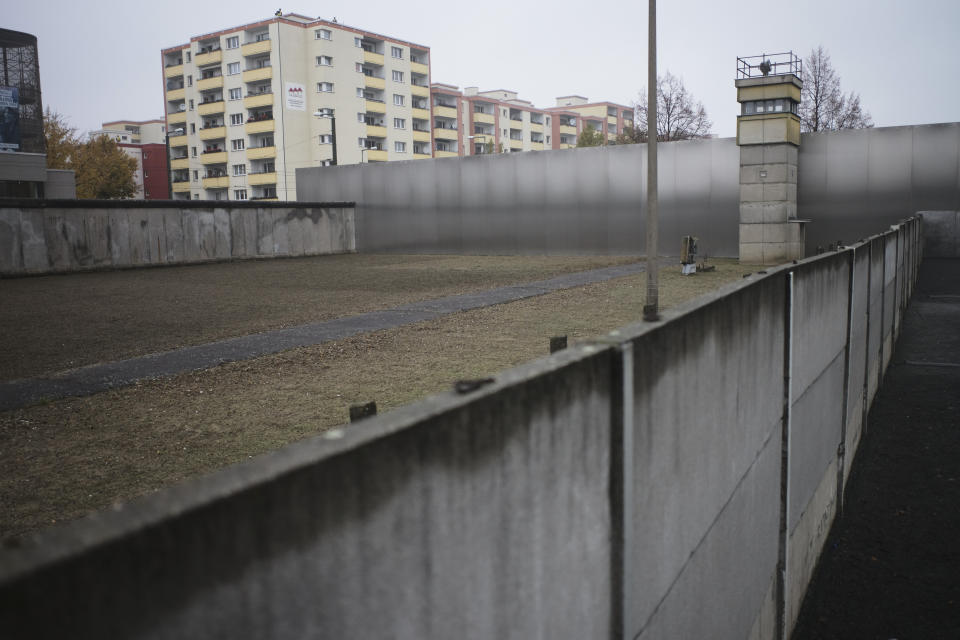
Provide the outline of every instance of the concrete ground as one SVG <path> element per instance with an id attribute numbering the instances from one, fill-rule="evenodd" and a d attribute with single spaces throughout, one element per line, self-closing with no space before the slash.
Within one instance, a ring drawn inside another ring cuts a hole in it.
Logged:
<path id="1" fill-rule="evenodd" d="M 842 514 L 834 526 L 800 614 L 793 640 L 845 638 L 911 639 L 960 638 L 960 391 L 960 260 L 928 259 L 921 266 L 919 283 L 906 314 L 894 358 L 869 415 L 866 434 L 853 465 Z"/>

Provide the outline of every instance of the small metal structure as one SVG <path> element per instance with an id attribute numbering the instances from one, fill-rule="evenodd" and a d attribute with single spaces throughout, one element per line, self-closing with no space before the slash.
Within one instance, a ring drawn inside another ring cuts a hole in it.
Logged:
<path id="1" fill-rule="evenodd" d="M 775 75 L 792 74 L 802 79 L 802 60 L 793 51 L 780 53 L 766 54 L 737 58 L 737 78 L 754 78 Z"/>
<path id="2" fill-rule="evenodd" d="M 681 255 L 680 259 L 682 267 L 682 275 L 690 275 L 696 273 L 697 268 L 698 238 L 691 236 L 683 236 L 681 246 Z"/>
<path id="3" fill-rule="evenodd" d="M 46 154 L 43 131 L 43 115 L 37 45 L 37 37 L 27 33 L 0 28 L 0 87 L 17 89 L 19 106 L 19 152 Z"/>

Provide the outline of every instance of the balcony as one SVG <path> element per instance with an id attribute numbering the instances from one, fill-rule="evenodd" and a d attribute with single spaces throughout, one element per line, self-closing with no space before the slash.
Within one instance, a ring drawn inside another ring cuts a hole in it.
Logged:
<path id="1" fill-rule="evenodd" d="M 566 149 L 575 148 L 576 146 L 575 144 L 561 143 L 559 146 L 560 149 Z"/>
<path id="2" fill-rule="evenodd" d="M 367 88 L 382 90 L 386 89 L 385 88 L 385 79 L 366 75 L 364 77 L 364 86 Z"/>
<path id="3" fill-rule="evenodd" d="M 249 95 L 244 98 L 244 107 L 249 109 L 254 108 L 273 105 L 273 93 L 264 93 L 257 95 Z"/>
<path id="4" fill-rule="evenodd" d="M 422 63 L 414 62 L 410 62 L 410 68 L 411 72 L 423 75 L 429 75 L 429 70 L 428 65 Z"/>
<path id="5" fill-rule="evenodd" d="M 492 114 L 483 113 L 479 112 L 473 112 L 473 118 L 474 122 L 478 123 L 495 124 L 495 116 Z"/>
<path id="6" fill-rule="evenodd" d="M 165 68 L 164 74 L 166 78 L 182 76 L 184 72 L 184 68 L 183 64 L 178 64 L 180 65 L 170 66 Z"/>
<path id="7" fill-rule="evenodd" d="M 367 124 L 366 127 L 366 137 L 374 137 L 385 138 L 387 135 L 387 130 L 385 126 L 371 125 Z"/>
<path id="8" fill-rule="evenodd" d="M 425 86 L 410 84 L 410 91 L 411 95 L 416 96 L 425 97 L 429 97 L 429 88 Z"/>
<path id="9" fill-rule="evenodd" d="M 171 113 L 167 114 L 167 124 L 169 125 L 185 123 L 186 121 L 186 111 L 178 111 Z"/>
<path id="10" fill-rule="evenodd" d="M 414 130 L 412 133 L 414 141 L 419 142 L 430 142 L 430 131 L 422 131 Z"/>
<path id="11" fill-rule="evenodd" d="M 534 132 L 542 133 L 543 131 L 543 124 L 541 123 L 535 123 L 531 122 L 530 125 L 530 130 Z"/>
<path id="12" fill-rule="evenodd" d="M 218 126 L 216 127 L 201 128 L 198 133 L 200 140 L 208 140 L 226 138 L 226 126 Z"/>
<path id="13" fill-rule="evenodd" d="M 433 111 L 435 116 L 451 118 L 455 119 L 458 117 L 457 110 L 455 107 L 444 106 L 440 105 L 434 105 Z"/>
<path id="14" fill-rule="evenodd" d="M 266 146 L 264 147 L 252 147 L 247 149 L 247 158 L 251 160 L 259 159 L 276 158 L 276 150 L 275 146 Z"/>
<path id="15" fill-rule="evenodd" d="M 202 181 L 202 185 L 204 189 L 209 189 L 228 188 L 230 184 L 228 176 L 221 176 L 219 177 L 205 177 Z"/>
<path id="16" fill-rule="evenodd" d="M 252 186 L 265 185 L 275 185 L 277 181 L 277 176 L 276 172 L 269 172 L 265 173 L 251 173 L 247 175 L 247 183 Z"/>
<path id="17" fill-rule="evenodd" d="M 559 133 L 565 135 L 571 135 L 576 136 L 577 134 L 575 126 L 565 125 L 560 124 L 559 129 Z"/>
<path id="18" fill-rule="evenodd" d="M 220 151 L 201 154 L 201 163 L 205 165 L 220 164 L 225 164 L 227 161 L 227 155 L 226 151 Z"/>
<path id="19" fill-rule="evenodd" d="M 374 149 L 370 149 L 366 151 L 367 162 L 386 162 L 388 159 L 388 152 L 384 150 Z"/>
<path id="20" fill-rule="evenodd" d="M 249 122 L 246 123 L 245 130 L 247 134 L 254 134 L 274 131 L 275 125 L 273 118 L 268 120 L 264 120 Z"/>
<path id="21" fill-rule="evenodd" d="M 433 131 L 433 135 L 435 139 L 458 140 L 458 130 L 455 128 L 435 128 Z"/>
<path id="22" fill-rule="evenodd" d="M 223 100 L 211 101 L 213 102 L 200 103 L 197 108 L 198 114 L 202 116 L 216 114 L 224 113 L 225 109 L 225 103 Z"/>
<path id="23" fill-rule="evenodd" d="M 247 70 L 242 72 L 242 81 L 246 83 L 264 80 L 272 78 L 272 67 L 268 66 L 260 68 Z"/>
<path id="24" fill-rule="evenodd" d="M 170 160 L 170 166 L 171 170 L 180 170 L 189 168 L 189 158 L 185 157 L 180 158 L 175 158 Z"/>
<path id="25" fill-rule="evenodd" d="M 544 143 L 542 142 L 532 142 L 530 146 L 531 150 L 537 151 L 539 150 L 543 150 L 544 148 Z"/>
<path id="26" fill-rule="evenodd" d="M 194 63 L 199 67 L 214 64 L 218 64 L 222 62 L 222 50 L 220 49 L 219 49 L 205 53 L 199 53 L 194 56 Z"/>
<path id="27" fill-rule="evenodd" d="M 431 157 L 429 154 L 415 153 L 411 156 L 415 160 L 419 160 L 430 159 Z"/>
<path id="28" fill-rule="evenodd" d="M 364 63 L 368 63 L 373 64 L 380 66 L 384 66 L 384 58 L 383 54 L 376 53 L 364 50 L 364 57 L 363 59 Z"/>
<path id="29" fill-rule="evenodd" d="M 426 120 L 430 120 L 430 113 L 429 109 L 412 108 L 412 118 L 417 119 Z"/>
<path id="30" fill-rule="evenodd" d="M 213 89 L 222 88 L 224 83 L 223 76 L 217 76 L 213 77 L 202 79 L 197 82 L 197 87 L 199 91 L 204 91 Z"/>
<path id="31" fill-rule="evenodd" d="M 367 99 L 365 102 L 365 111 L 369 113 L 375 113 L 386 114 L 386 108 L 384 103 L 379 101 Z"/>
<path id="32" fill-rule="evenodd" d="M 190 182 L 174 182 L 172 185 L 172 191 L 175 193 L 189 193 L 190 189 Z"/>
<path id="33" fill-rule="evenodd" d="M 248 43 L 241 46 L 241 55 L 246 56 L 251 56 L 266 53 L 271 51 L 271 40 L 263 40 L 258 42 Z"/>
<path id="34" fill-rule="evenodd" d="M 185 89 L 183 88 L 177 89 L 167 90 L 166 95 L 166 100 L 170 101 L 185 100 Z"/>
<path id="35" fill-rule="evenodd" d="M 509 144 L 510 149 L 519 151 L 523 149 L 523 144 L 522 140 L 510 139 Z"/>
<path id="36" fill-rule="evenodd" d="M 454 157 L 458 157 L 458 153 L 453 151 L 439 151 L 439 150 L 435 152 L 435 157 L 440 158 Z"/>
<path id="37" fill-rule="evenodd" d="M 169 139 L 169 146 L 172 147 L 186 146 L 188 144 L 187 135 L 180 135 L 178 136 L 171 136 Z"/>

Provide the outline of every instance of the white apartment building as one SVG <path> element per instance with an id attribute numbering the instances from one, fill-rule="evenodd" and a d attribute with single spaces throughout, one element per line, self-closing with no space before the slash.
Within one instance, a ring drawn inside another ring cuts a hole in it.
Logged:
<path id="1" fill-rule="evenodd" d="M 296 199 L 295 169 L 333 163 L 342 164 L 431 158 L 430 48 L 321 19 L 289 14 L 192 38 L 189 43 L 162 50 L 164 95 L 174 198 L 211 200 Z"/>

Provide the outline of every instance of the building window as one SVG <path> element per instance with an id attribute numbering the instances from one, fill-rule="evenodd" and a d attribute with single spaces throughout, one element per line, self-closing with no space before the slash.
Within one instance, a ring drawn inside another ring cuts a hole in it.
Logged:
<path id="1" fill-rule="evenodd" d="M 551 142 L 551 138 L 548 134 L 546 137 L 546 144 L 550 144 Z"/>
<path id="2" fill-rule="evenodd" d="M 317 84 L 317 92 L 333 92 L 334 88 L 333 83 L 327 82 L 321 82 Z"/>
<path id="3" fill-rule="evenodd" d="M 196 147 L 191 147 L 191 156 L 193 157 L 197 157 L 197 152 Z"/>
<path id="4" fill-rule="evenodd" d="M 230 88 L 228 94 L 229 100 L 237 100 L 241 99 L 242 95 L 242 88 Z"/>
<path id="5" fill-rule="evenodd" d="M 394 118 L 393 123 L 394 128 L 397 129 L 405 129 L 405 119 L 403 118 Z"/>
<path id="6" fill-rule="evenodd" d="M 188 50 L 189 51 L 185 51 L 186 62 L 190 62 L 191 60 L 191 52 Z"/>
<path id="7" fill-rule="evenodd" d="M 189 109 L 190 111 L 194 110 L 194 101 L 195 100 L 191 99 L 189 101 Z"/>
<path id="8" fill-rule="evenodd" d="M 238 164 L 233 166 L 233 176 L 241 176 L 246 175 L 246 164 Z"/>
<path id="9" fill-rule="evenodd" d="M 244 189 L 238 189 L 234 191 L 234 200 L 247 200 L 247 191 Z"/>
<path id="10" fill-rule="evenodd" d="M 187 78 L 187 85 L 188 87 L 193 86 L 193 82 L 192 75 L 188 75 Z"/>
<path id="11" fill-rule="evenodd" d="M 195 134 L 196 133 L 195 124 L 196 123 L 190 123 L 190 132 L 191 134 Z M 127 136 L 123 136 L 124 141 L 126 137 Z"/>
<path id="12" fill-rule="evenodd" d="M 233 36 L 226 39 L 226 49 L 235 49 L 239 47 L 239 36 Z"/>
<path id="13" fill-rule="evenodd" d="M 319 66 L 332 66 L 333 62 L 333 58 L 330 56 L 322 55 L 316 57 L 316 64 Z"/>
<path id="14" fill-rule="evenodd" d="M 395 141 L 394 149 L 396 153 L 406 153 L 406 143 L 404 142 L 397 141 L 396 143 Z"/>
<path id="15" fill-rule="evenodd" d="M 193 176 L 192 178 L 193 182 L 197 182 L 199 178 L 198 174 L 198 170 L 193 170 L 192 175 Z"/>
<path id="16" fill-rule="evenodd" d="M 232 150 L 237 151 L 244 150 L 245 146 L 245 140 L 241 138 L 242 139 L 234 139 L 230 142 L 232 142 Z"/>
<path id="17" fill-rule="evenodd" d="M 392 73 L 392 81 L 402 83 L 403 81 L 403 72 L 401 71 L 393 70 Z"/>
<path id="18" fill-rule="evenodd" d="M 548 127 L 551 123 L 551 120 L 549 116 L 547 116 L 546 119 L 546 124 Z"/>
<path id="19" fill-rule="evenodd" d="M 403 57 L 403 50 L 401 47 L 391 46 L 391 58 L 402 59 Z"/>
<path id="20" fill-rule="evenodd" d="M 231 126 L 238 125 L 243 125 L 243 115 L 238 113 L 239 114 L 230 114 L 230 122 Z"/>
<path id="21" fill-rule="evenodd" d="M 366 138 L 362 137 L 358 138 L 358 144 L 359 148 L 364 149 L 368 148 L 367 147 L 367 143 Z"/>
<path id="22" fill-rule="evenodd" d="M 227 72 L 228 75 L 235 75 L 240 73 L 240 62 L 234 62 L 232 63 L 228 63 Z"/>
<path id="23" fill-rule="evenodd" d="M 330 134 L 321 134 L 319 137 L 319 143 L 322 144 L 332 144 L 332 135 Z"/>
<path id="24" fill-rule="evenodd" d="M 193 194 L 193 199 L 195 200 L 199 200 L 200 198 L 199 194 L 195 194 L 197 193 Z"/>
<path id="25" fill-rule="evenodd" d="M 316 29 L 315 32 L 315 39 L 330 40 L 332 39 L 332 32 L 327 29 Z"/>
<path id="26" fill-rule="evenodd" d="M 256 42 L 266 41 L 270 39 L 269 36 L 269 32 L 263 32 L 256 34 L 255 39 Z"/>
<path id="27" fill-rule="evenodd" d="M 396 106 L 403 106 L 404 104 L 404 96 L 400 94 L 393 94 L 393 104 Z"/>
<path id="28" fill-rule="evenodd" d="M 362 48 L 362 39 L 358 37 L 355 37 L 354 40 L 355 46 L 358 48 Z"/>
<path id="29" fill-rule="evenodd" d="M 360 87 L 358 87 L 356 92 L 356 96 L 360 98 L 365 98 L 364 88 Z"/>

